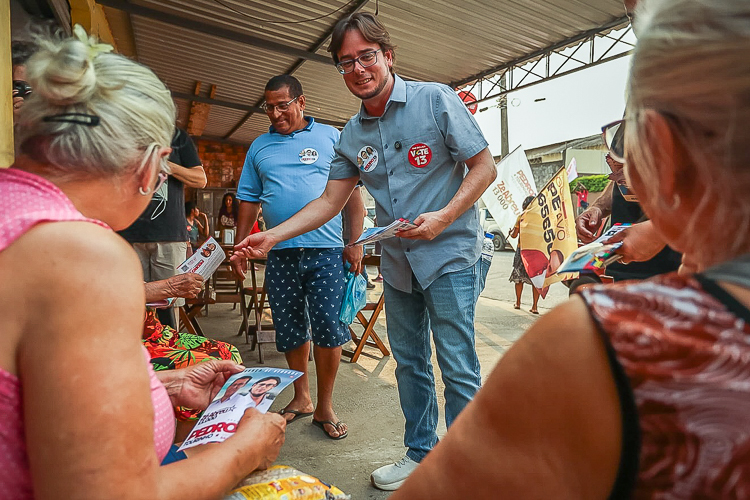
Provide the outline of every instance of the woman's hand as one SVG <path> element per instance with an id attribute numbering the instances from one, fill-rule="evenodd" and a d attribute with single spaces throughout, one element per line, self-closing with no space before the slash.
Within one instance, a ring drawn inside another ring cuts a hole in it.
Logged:
<path id="1" fill-rule="evenodd" d="M 196 273 L 185 273 L 171 277 L 166 280 L 170 293 L 169 297 L 194 298 L 200 293 L 205 279 L 200 275 Z"/>
<path id="2" fill-rule="evenodd" d="M 182 406 L 201 410 L 206 408 L 216 395 L 229 377 L 242 371 L 244 367 L 228 360 L 209 360 L 187 368 L 176 370 L 160 371 L 156 374 L 166 388 L 174 406 Z"/>
<path id="3" fill-rule="evenodd" d="M 256 469 L 267 469 L 275 460 L 285 439 L 286 418 L 276 413 L 260 413 L 254 408 L 249 408 L 245 412 L 238 425 L 236 434 L 233 438 L 246 439 L 250 442 L 249 447 L 255 448 L 258 460 Z"/>

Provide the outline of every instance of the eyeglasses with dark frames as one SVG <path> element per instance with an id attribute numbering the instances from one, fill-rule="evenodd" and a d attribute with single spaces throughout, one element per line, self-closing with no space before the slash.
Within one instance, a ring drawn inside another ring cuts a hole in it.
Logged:
<path id="1" fill-rule="evenodd" d="M 274 105 L 266 103 L 261 104 L 261 108 L 268 114 L 270 114 L 277 110 L 280 112 L 284 112 L 288 111 L 290 105 L 294 102 L 298 100 L 300 96 L 298 96 L 285 103 Z"/>
<path id="2" fill-rule="evenodd" d="M 354 71 L 356 62 L 359 63 L 362 68 L 366 68 L 372 66 L 377 63 L 377 52 L 381 51 L 381 49 L 376 49 L 378 50 L 369 51 L 362 54 L 356 58 L 341 61 L 335 65 L 340 74 L 348 74 Z"/>

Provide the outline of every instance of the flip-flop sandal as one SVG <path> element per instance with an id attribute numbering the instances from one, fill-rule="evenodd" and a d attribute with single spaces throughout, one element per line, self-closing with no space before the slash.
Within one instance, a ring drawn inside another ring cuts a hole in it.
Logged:
<path id="1" fill-rule="evenodd" d="M 513 306 L 515 310 L 516 308 L 516 310 L 520 309 L 520 305 L 513 304 L 515 305 Z"/>
<path id="2" fill-rule="evenodd" d="M 538 310 L 531 310 L 528 312 L 531 312 L 533 314 L 539 314 Z"/>
<path id="3" fill-rule="evenodd" d="M 335 440 L 339 440 L 344 438 L 348 436 L 348 431 L 344 431 L 344 433 L 337 436 L 333 436 L 328 432 L 326 430 L 324 426 L 326 424 L 330 425 L 335 428 L 339 432 L 341 432 L 340 427 L 342 423 L 340 421 L 336 423 L 332 421 L 319 421 L 313 418 L 312 423 L 316 426 L 320 428 L 328 438 Z"/>
<path id="4" fill-rule="evenodd" d="M 313 412 L 303 412 L 299 410 L 289 409 L 283 409 L 278 412 L 278 414 L 282 415 L 291 414 L 295 416 L 291 420 L 287 420 L 287 425 L 299 419 L 307 417 L 313 415 Z"/>

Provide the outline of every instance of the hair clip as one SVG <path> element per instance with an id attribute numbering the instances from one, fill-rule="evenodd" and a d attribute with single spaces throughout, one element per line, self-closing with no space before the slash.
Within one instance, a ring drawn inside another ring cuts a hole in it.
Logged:
<path id="1" fill-rule="evenodd" d="M 87 126 L 96 126 L 100 124 L 100 119 L 98 116 L 84 113 L 61 113 L 61 114 L 46 116 L 41 119 L 45 122 L 70 123 Z"/>
<path id="2" fill-rule="evenodd" d="M 73 31 L 73 35 L 79 40 L 87 46 L 90 58 L 93 60 L 96 56 L 102 53 L 108 53 L 114 50 L 113 46 L 105 43 L 96 43 L 96 39 L 93 37 L 89 37 L 84 28 L 79 24 L 75 24 Z"/>

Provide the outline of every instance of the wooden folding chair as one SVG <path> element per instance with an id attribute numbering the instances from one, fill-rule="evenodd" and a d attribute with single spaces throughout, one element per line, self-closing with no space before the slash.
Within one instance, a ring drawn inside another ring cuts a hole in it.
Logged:
<path id="1" fill-rule="evenodd" d="M 342 351 L 342 355 L 350 358 L 350 362 L 356 363 L 365 346 L 374 347 L 378 348 L 384 357 L 390 355 L 390 352 L 374 330 L 378 318 L 384 307 L 384 293 L 382 292 L 376 302 L 368 302 L 362 310 L 357 313 L 356 319 L 364 329 L 363 333 L 359 336 L 353 331 L 351 324 L 349 328 L 352 339 L 356 345 L 355 351 L 345 350 Z M 380 255 L 366 255 L 363 259 L 363 265 L 380 266 Z M 365 316 L 364 311 L 372 311 L 368 318 Z"/>
<path id="2" fill-rule="evenodd" d="M 202 309 L 207 305 L 216 303 L 215 294 L 208 285 L 196 298 L 190 299 L 185 299 L 185 304 L 179 308 L 179 321 L 181 326 L 189 333 L 196 335 L 205 336 L 199 323 L 197 317 Z"/>
<path id="3" fill-rule="evenodd" d="M 241 308 L 244 307 L 248 315 L 248 320 L 244 329 L 246 337 L 246 342 L 251 343 L 251 350 L 254 350 L 257 345 L 259 356 L 259 362 L 264 364 L 264 357 L 262 347 L 263 344 L 275 344 L 275 331 L 270 312 L 265 284 L 260 285 L 255 268 L 255 264 L 265 264 L 265 259 L 249 260 L 248 267 L 251 277 L 251 286 L 241 288 L 242 300 Z M 272 321 L 264 321 L 265 312 Z M 253 316 L 255 321 L 252 325 L 249 320 Z"/>

